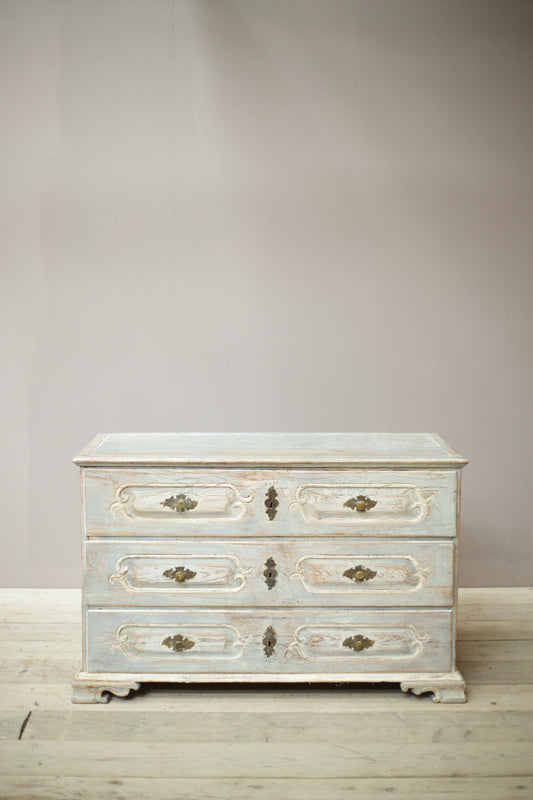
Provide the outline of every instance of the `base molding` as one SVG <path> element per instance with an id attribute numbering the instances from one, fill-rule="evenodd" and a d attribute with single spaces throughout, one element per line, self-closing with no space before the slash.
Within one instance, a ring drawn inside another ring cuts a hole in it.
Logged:
<path id="1" fill-rule="evenodd" d="M 132 691 L 137 691 L 140 687 L 140 682 L 134 681 L 125 677 L 121 678 L 111 677 L 95 674 L 91 677 L 89 674 L 78 671 L 72 683 L 73 693 L 71 698 L 72 702 L 77 704 L 98 703 L 108 703 L 112 694 L 121 697 L 126 697 Z"/>
<path id="2" fill-rule="evenodd" d="M 400 684 L 401 688 L 404 692 L 411 691 L 417 695 L 427 692 L 433 692 L 433 701 L 437 703 L 466 703 L 465 682 L 460 672 L 456 671 L 443 676 L 430 676 L 426 678 L 422 676 L 413 677 L 403 680 Z"/>
<path id="3" fill-rule="evenodd" d="M 120 673 L 88 672 L 79 669 L 72 682 L 73 692 L 72 703 L 107 703 L 113 694 L 119 697 L 124 697 L 140 688 L 141 683 L 159 682 L 170 683 L 310 683 L 398 683 L 404 692 L 411 691 L 417 695 L 427 692 L 433 692 L 433 702 L 448 703 L 462 703 L 466 701 L 464 680 L 459 671 L 443 673 L 264 673 Z"/>

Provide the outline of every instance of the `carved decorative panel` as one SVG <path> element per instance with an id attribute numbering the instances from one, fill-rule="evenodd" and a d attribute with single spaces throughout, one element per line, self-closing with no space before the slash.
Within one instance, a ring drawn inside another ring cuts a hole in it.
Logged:
<path id="1" fill-rule="evenodd" d="M 423 491 L 413 484 L 379 484 L 359 486 L 352 484 L 312 484 L 301 486 L 296 490 L 296 500 L 290 506 L 290 510 L 300 512 L 305 521 L 319 524 L 342 523 L 353 525 L 382 525 L 387 523 L 402 524 L 412 524 L 420 522 L 426 517 L 433 499 L 433 493 Z"/>
<path id="2" fill-rule="evenodd" d="M 381 627 L 377 625 L 370 628 L 362 624 L 355 634 L 344 625 L 333 624 L 327 627 L 309 624 L 300 626 L 295 632 L 293 639 L 288 648 L 289 652 L 311 662 L 329 661 L 342 661 L 352 657 L 351 650 L 365 653 L 365 658 L 388 659 L 408 659 L 418 654 L 428 639 L 427 635 L 419 636 L 411 626 Z"/>
<path id="3" fill-rule="evenodd" d="M 368 592 L 402 592 L 419 590 L 430 575 L 430 571 L 427 566 L 422 566 L 414 557 L 391 554 L 387 556 L 373 554 L 360 549 L 361 562 L 353 565 L 354 559 L 350 560 L 353 566 L 347 566 L 348 557 L 328 554 L 303 556 L 296 561 L 296 568 L 289 576 L 289 580 L 299 580 L 308 592 L 318 594 L 338 593 L 347 595 Z"/>
<path id="4" fill-rule="evenodd" d="M 136 624 L 128 623 L 120 626 L 115 635 L 115 646 L 119 648 L 131 659 L 145 659 L 148 655 L 151 659 L 172 658 L 177 651 L 183 659 L 200 658 L 204 661 L 218 661 L 237 660 L 241 658 L 246 646 L 253 640 L 250 635 L 242 636 L 236 627 L 228 624 L 215 625 L 203 624 Z"/>
<path id="5" fill-rule="evenodd" d="M 122 485 L 117 488 L 115 501 L 110 505 L 110 512 L 119 513 L 131 519 L 153 521 L 173 525 L 186 525 L 193 521 L 228 520 L 238 520 L 245 514 L 246 504 L 252 503 L 253 495 L 243 496 L 234 484 L 214 484 L 207 483 L 191 485 L 163 484 Z"/>
<path id="6" fill-rule="evenodd" d="M 247 577 L 251 571 L 251 567 L 244 567 L 236 556 L 227 554 L 212 555 L 184 554 L 179 557 L 183 563 L 176 565 L 176 556 L 164 554 L 132 554 L 123 555 L 116 563 L 114 572 L 109 577 L 110 584 L 120 584 L 130 592 L 161 592 L 166 594 L 170 591 L 189 594 L 232 593 L 240 591 L 247 585 Z"/>

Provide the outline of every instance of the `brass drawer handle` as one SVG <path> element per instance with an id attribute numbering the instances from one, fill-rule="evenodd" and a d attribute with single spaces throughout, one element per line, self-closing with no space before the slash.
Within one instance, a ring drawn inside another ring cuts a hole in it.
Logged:
<path id="1" fill-rule="evenodd" d="M 198 505 L 198 501 L 192 499 L 184 494 L 178 494 L 170 497 L 161 502 L 161 505 L 172 509 L 179 513 L 183 513 L 193 509 Z"/>
<path id="2" fill-rule="evenodd" d="M 358 652 L 362 651 L 373 646 L 375 641 L 361 635 L 357 635 L 355 636 L 348 637 L 343 641 L 343 646 L 351 649 Z"/>
<path id="3" fill-rule="evenodd" d="M 268 626 L 264 632 L 263 643 L 263 647 L 265 655 L 268 659 L 274 652 L 275 648 L 277 644 L 277 639 L 275 631 L 272 626 Z"/>
<path id="4" fill-rule="evenodd" d="M 373 579 L 376 576 L 377 572 L 367 567 L 360 565 L 358 565 L 353 567 L 346 570 L 342 575 L 354 581 L 359 583 Z"/>
<path id="5" fill-rule="evenodd" d="M 186 637 L 181 634 L 175 634 L 175 635 L 166 637 L 162 642 L 162 645 L 169 648 L 175 652 L 179 652 L 191 649 L 195 643 L 194 641 Z"/>
<path id="6" fill-rule="evenodd" d="M 363 513 L 373 508 L 377 505 L 377 501 L 372 499 L 367 496 L 362 495 L 358 495 L 356 498 L 352 497 L 344 503 L 344 507 L 350 508 L 351 510 L 355 510 L 360 513 Z"/>
<path id="7" fill-rule="evenodd" d="M 197 573 L 183 566 L 178 566 L 173 568 L 165 570 L 162 575 L 178 583 L 182 583 L 195 577 Z"/>

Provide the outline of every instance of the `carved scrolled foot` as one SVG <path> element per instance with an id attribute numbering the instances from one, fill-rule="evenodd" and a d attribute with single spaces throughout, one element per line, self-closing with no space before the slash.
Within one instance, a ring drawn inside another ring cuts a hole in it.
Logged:
<path id="1" fill-rule="evenodd" d="M 406 692 L 410 690 L 417 695 L 427 692 L 433 692 L 433 702 L 440 703 L 462 703 L 466 702 L 465 683 L 460 673 L 456 672 L 448 676 L 422 677 L 418 680 L 416 677 L 407 679 L 400 684 L 402 690 Z"/>
<path id="2" fill-rule="evenodd" d="M 71 699 L 73 703 L 108 703 L 112 694 L 121 697 L 126 697 L 130 691 L 137 691 L 140 687 L 140 683 L 136 682 L 117 684 L 106 684 L 100 685 L 79 683 L 73 682 L 73 693 Z"/>

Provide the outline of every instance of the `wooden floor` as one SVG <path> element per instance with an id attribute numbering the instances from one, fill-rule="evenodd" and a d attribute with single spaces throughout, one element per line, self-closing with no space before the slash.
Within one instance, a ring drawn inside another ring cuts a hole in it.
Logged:
<path id="1" fill-rule="evenodd" d="M 403 694 L 397 686 L 206 686 L 184 687 L 146 686 L 128 699 L 113 698 L 108 705 L 72 706 L 69 683 L 78 664 L 80 647 L 79 594 L 76 590 L 0 590 L 0 798 L 62 800 L 74 798 L 126 800 L 209 800 L 216 799 L 335 800 L 339 798 L 413 798 L 457 800 L 531 800 L 533 796 L 533 589 L 461 590 L 458 638 L 458 665 L 467 681 L 468 701 L 465 705 L 435 705 L 428 695 Z"/>

